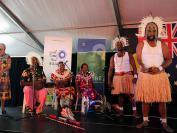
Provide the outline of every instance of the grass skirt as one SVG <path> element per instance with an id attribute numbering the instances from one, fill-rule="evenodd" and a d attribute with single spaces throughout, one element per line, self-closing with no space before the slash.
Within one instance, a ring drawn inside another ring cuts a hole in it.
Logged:
<path id="1" fill-rule="evenodd" d="M 153 74 L 144 73 L 140 72 L 138 76 L 138 79 L 136 87 L 136 92 L 135 97 L 136 95 L 136 101 L 139 101 L 147 103 L 158 102 L 170 102 L 171 100 L 171 92 L 170 85 L 167 73 L 163 72 L 162 72 L 158 74 L 152 75 Z"/>
<path id="2" fill-rule="evenodd" d="M 114 95 L 115 94 L 133 94 L 133 82 L 132 84 L 133 76 L 130 74 L 125 74 L 122 76 L 115 75 L 113 78 L 113 87 L 115 88 L 113 88 L 111 93 Z"/>

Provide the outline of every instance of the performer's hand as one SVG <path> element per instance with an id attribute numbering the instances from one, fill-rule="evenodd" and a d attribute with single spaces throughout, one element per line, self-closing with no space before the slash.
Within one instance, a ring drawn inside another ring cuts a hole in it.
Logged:
<path id="1" fill-rule="evenodd" d="M 135 84 L 136 84 L 137 80 L 137 78 L 133 78 L 132 82 Z"/>
<path id="2" fill-rule="evenodd" d="M 149 69 L 149 73 L 152 74 L 156 74 L 160 72 L 159 68 L 157 67 L 150 67 Z"/>
<path id="3" fill-rule="evenodd" d="M 77 95 L 77 97 L 81 97 L 81 94 L 78 90 Z"/>
<path id="4" fill-rule="evenodd" d="M 108 81 L 108 87 L 111 88 L 111 83 L 112 82 Z"/>
<path id="5" fill-rule="evenodd" d="M 144 73 L 150 72 L 149 71 L 149 69 L 144 67 L 141 67 L 141 71 Z"/>
<path id="6" fill-rule="evenodd" d="M 34 87 L 40 89 L 42 89 L 39 87 L 42 87 L 42 80 L 38 80 L 40 81 L 35 81 L 34 83 Z"/>

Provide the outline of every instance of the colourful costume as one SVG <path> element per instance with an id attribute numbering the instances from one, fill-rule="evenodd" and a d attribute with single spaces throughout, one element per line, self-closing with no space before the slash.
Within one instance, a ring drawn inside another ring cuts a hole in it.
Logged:
<path id="1" fill-rule="evenodd" d="M 26 104 L 25 108 L 29 111 L 32 111 L 33 109 L 33 104 L 36 105 L 36 103 L 40 103 L 39 104 L 36 109 L 36 112 L 37 114 L 42 112 L 44 108 L 46 98 L 47 94 L 47 90 L 44 87 L 45 79 L 45 75 L 44 75 L 42 67 L 38 66 L 35 69 L 31 68 L 31 67 L 23 71 L 21 78 L 21 83 L 24 82 L 28 83 L 28 82 L 33 84 L 31 85 L 25 85 L 23 90 L 26 103 Z M 34 95 L 34 99 L 33 97 Z M 34 90 L 36 91 L 33 91 Z M 34 107 L 35 109 L 35 106 Z"/>
<path id="2" fill-rule="evenodd" d="M 12 98 L 11 97 L 10 83 L 9 72 L 10 71 L 6 71 L 0 74 L 0 99 L 4 99 L 4 100 Z M 0 71 L 4 69 L 6 69 L 6 68 L 10 63 L 11 65 L 11 59 L 9 55 L 7 54 L 6 54 L 1 57 L 0 58 Z"/>
<path id="3" fill-rule="evenodd" d="M 82 98 L 81 113 L 85 114 L 88 110 L 91 102 L 92 100 L 96 100 L 96 91 L 94 90 L 93 81 L 91 73 L 87 72 L 85 75 L 83 72 L 79 72 L 76 76 L 76 83 L 79 90 L 81 92 Z M 88 106 L 85 106 L 86 105 Z"/>
<path id="4" fill-rule="evenodd" d="M 56 94 L 57 94 L 59 99 L 59 103 L 60 107 L 59 108 L 59 112 L 62 114 L 60 115 L 69 119 L 74 120 L 74 116 L 72 112 L 71 111 L 70 107 L 72 103 L 73 98 L 75 93 L 75 91 L 73 87 L 72 88 L 70 84 L 71 78 L 71 73 L 70 71 L 65 69 L 64 72 L 61 72 L 59 69 L 57 70 L 53 73 L 51 75 L 51 79 L 55 82 L 56 86 Z"/>

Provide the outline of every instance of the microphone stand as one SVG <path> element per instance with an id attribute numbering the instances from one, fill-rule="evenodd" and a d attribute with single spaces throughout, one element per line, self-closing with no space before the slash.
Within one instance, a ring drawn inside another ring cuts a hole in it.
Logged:
<path id="1" fill-rule="evenodd" d="M 67 64 L 65 64 L 69 61 L 65 61 L 67 62 L 63 63 L 67 68 L 71 74 L 72 78 L 74 77 L 74 76 L 71 70 Z M 72 80 L 71 82 L 70 80 L 70 86 L 71 84 Z"/>
<path id="2" fill-rule="evenodd" d="M 33 108 L 32 113 L 33 111 L 33 116 L 36 114 L 35 109 L 34 101 L 35 95 L 35 71 L 36 71 L 34 67 L 33 69 L 32 82 L 32 104 Z M 37 102 L 37 101 L 36 100 L 36 102 Z"/>

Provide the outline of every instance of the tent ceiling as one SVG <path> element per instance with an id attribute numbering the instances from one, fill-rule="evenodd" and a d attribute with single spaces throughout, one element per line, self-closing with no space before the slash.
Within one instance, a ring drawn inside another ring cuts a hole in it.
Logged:
<path id="1" fill-rule="evenodd" d="M 58 29 L 66 29 L 71 28 L 69 29 L 84 27 L 90 27 L 111 25 L 115 25 L 116 23 L 112 7 L 112 3 L 107 0 L 14 0 L 13 2 L 10 0 L 3 0 L 4 3 L 30 30 L 31 31 L 55 30 Z"/>
<path id="2" fill-rule="evenodd" d="M 165 21 L 177 21 L 177 10 L 176 6 L 177 4 L 177 0 L 119 0 L 121 16 L 122 18 L 122 23 L 123 25 L 130 24 L 138 24 L 141 19 L 146 16 L 152 14 L 152 16 L 161 16 L 164 20 Z M 137 25 L 136 26 L 137 28 Z"/>
<path id="3" fill-rule="evenodd" d="M 117 29 L 117 24 L 113 6 L 113 0 L 12 0 L 1 0 L 5 6 L 9 8 L 13 14 L 17 17 L 43 45 L 45 36 L 53 36 L 57 35 L 62 36 L 70 36 L 75 39 L 80 38 L 101 38 L 112 39 L 118 34 Z M 120 12 L 122 25 L 125 27 L 137 27 L 137 25 L 142 18 L 152 13 L 153 16 L 162 16 L 165 21 L 177 21 L 177 8 L 175 8 L 177 4 L 177 0 L 126 0 L 117 0 L 119 3 L 119 10 Z M 38 50 L 39 48 L 34 41 L 27 36 L 18 26 L 1 11 L 0 12 L 0 19 L 1 23 L 0 32 L 0 36 L 1 42 L 6 43 L 8 50 L 11 55 L 19 55 L 18 50 L 15 52 L 10 46 L 18 46 L 15 48 L 20 48 L 20 50 L 28 49 L 28 51 L 34 50 Z"/>
<path id="4" fill-rule="evenodd" d="M 22 31 L 18 26 L 17 28 L 17 24 L 16 26 L 13 21 L 10 20 L 12 19 L 8 19 L 10 18 L 3 13 L 5 12 L 0 12 L 0 34 L 3 34 L 8 33 L 6 34 L 11 33 L 22 32 Z"/>

